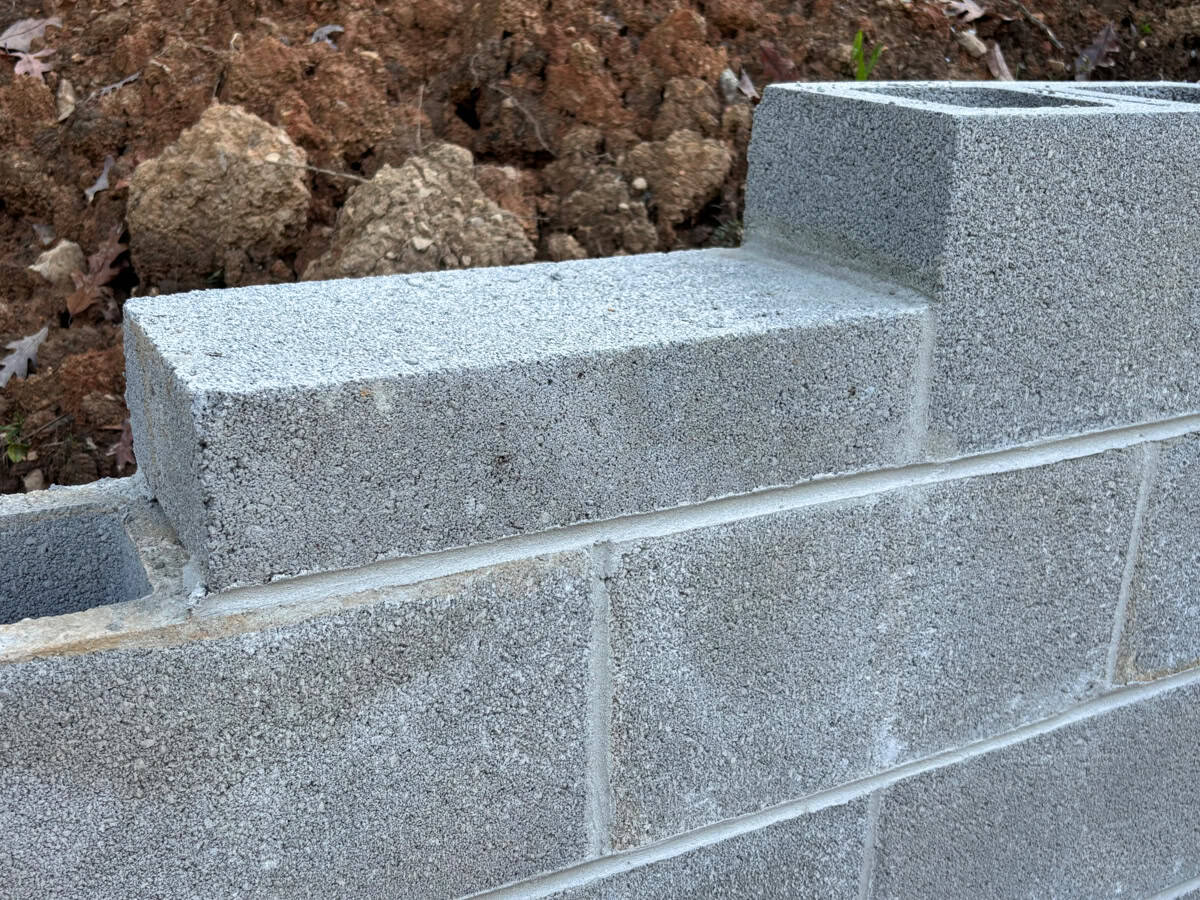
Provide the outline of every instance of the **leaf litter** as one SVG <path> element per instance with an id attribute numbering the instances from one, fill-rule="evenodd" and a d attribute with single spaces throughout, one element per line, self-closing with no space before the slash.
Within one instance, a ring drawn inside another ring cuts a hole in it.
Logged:
<path id="1" fill-rule="evenodd" d="M 31 369 L 36 367 L 38 349 L 47 336 L 49 329 L 48 324 L 36 333 L 6 344 L 6 348 L 12 352 L 0 359 L 0 388 L 4 388 L 12 377 L 26 378 Z"/>

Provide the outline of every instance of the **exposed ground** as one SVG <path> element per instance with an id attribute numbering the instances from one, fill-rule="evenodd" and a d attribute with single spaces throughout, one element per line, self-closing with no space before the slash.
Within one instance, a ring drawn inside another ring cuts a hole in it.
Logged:
<path id="1" fill-rule="evenodd" d="M 19 20 L 62 20 L 8 42 L 29 55 L 0 57 L 0 346 L 47 331 L 27 378 L 23 361 L 0 349 L 15 374 L 0 391 L 0 493 L 133 472 L 123 436 L 121 303 L 137 293 L 635 252 L 737 243 L 753 94 L 774 80 L 844 80 L 854 75 L 854 35 L 862 30 L 867 54 L 885 46 L 871 79 L 991 79 L 996 66 L 993 43 L 1016 79 L 1069 79 L 1083 67 L 1091 79 L 1195 79 L 1199 72 L 1200 4 L 978 0 L 979 10 L 938 0 L 607 0 L 430 0 L 302 2 L 247 0 L 109 0 L 101 3 L 0 0 L 0 33 Z M 1107 47 L 1094 42 L 1109 24 Z"/>

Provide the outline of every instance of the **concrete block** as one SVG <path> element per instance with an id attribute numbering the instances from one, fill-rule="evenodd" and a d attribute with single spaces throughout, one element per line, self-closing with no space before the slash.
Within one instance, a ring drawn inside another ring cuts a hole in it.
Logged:
<path id="1" fill-rule="evenodd" d="M 1103 681 L 1138 486 L 1137 453 L 1120 451 L 1057 464 L 832 503 L 617 547 L 609 587 L 613 668 L 612 765 L 616 847 L 628 847 L 795 798 L 1056 712 L 1097 691 Z"/>
<path id="2" fill-rule="evenodd" d="M 1195 739 L 1200 726 L 1200 688 L 1193 684 L 976 758 L 897 783 L 883 794 L 876 838 L 874 898 L 949 897 L 1001 898 L 1018 897 L 1093 898 L 1103 896 L 1145 897 L 1200 875 L 1200 760 Z"/>
<path id="3" fill-rule="evenodd" d="M 1148 496 L 1119 652 L 1117 675 L 1121 681 L 1143 681 L 1200 665 L 1200 545 L 1200 436 L 1190 435 L 1162 446 L 1154 463 L 1155 475 Z"/>
<path id="4" fill-rule="evenodd" d="M 934 299 L 936 327 L 926 453 L 943 457 L 1175 415 L 1200 409 L 1200 321 L 1195 314 L 1195 286 L 1200 280 L 1200 220 L 1178 213 L 1200 195 L 1200 91 L 1184 85 L 1131 85 L 1083 92 L 1055 84 L 990 83 L 773 84 L 756 112 L 747 186 L 746 245 L 821 254 L 914 287 Z"/>
<path id="5" fill-rule="evenodd" d="M 601 900 L 641 900 L 647 898 L 688 900 L 699 897 L 736 898 L 858 898 L 867 815 L 867 800 L 860 799 L 713 844 L 556 895 L 563 898 L 597 898 Z"/>
<path id="6" fill-rule="evenodd" d="M 206 563 L 212 589 L 456 546 L 533 530 L 678 504 L 902 461 L 923 312 L 911 293 L 861 276 L 795 268 L 736 251 L 699 252 L 230 290 L 134 300 L 127 308 L 128 395 L 139 462 L 186 545 Z"/>
<path id="7" fill-rule="evenodd" d="M 455 896 L 565 865 L 586 856 L 584 798 L 585 682 L 591 607 L 586 553 L 513 563 L 415 587 L 347 597 L 342 612 L 250 634 L 223 637 L 215 624 L 208 639 L 152 650 L 116 650 L 0 666 L 0 845 L 5 897 L 142 897 Z"/>
<path id="8" fill-rule="evenodd" d="M 102 482 L 82 490 L 51 490 L 22 495 L 0 495 L 0 625 L 11 624 L 28 617 L 55 616 L 97 606 L 131 600 L 150 593 L 152 588 L 125 527 L 127 507 L 145 500 L 141 480 L 123 482 Z"/>

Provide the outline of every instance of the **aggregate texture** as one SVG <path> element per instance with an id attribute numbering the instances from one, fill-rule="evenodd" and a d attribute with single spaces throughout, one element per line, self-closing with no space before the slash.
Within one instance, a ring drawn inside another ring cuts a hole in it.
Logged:
<path id="1" fill-rule="evenodd" d="M 1200 329 L 1192 287 L 1200 277 L 1200 259 L 1191 251 L 1200 239 L 1200 222 L 1177 212 L 1200 201 L 1200 166 L 1192 149 L 1200 138 L 1200 104 L 1200 94 L 1185 85 L 1137 84 L 1098 90 L 1065 89 L 1052 84 L 894 83 L 869 85 L 771 85 L 757 113 L 750 152 L 745 223 L 748 244 L 820 253 L 909 285 L 933 298 L 936 323 L 926 454 L 945 457 L 1177 415 L 1200 408 Z"/>
<path id="2" fill-rule="evenodd" d="M 211 589 L 452 547 L 543 528 L 661 508 L 905 460 L 924 307 L 909 292 L 854 275 L 787 265 L 737 251 L 696 252 L 245 289 L 136 300 L 127 305 L 128 399 L 139 462 L 185 544 L 206 564 Z"/>
<path id="3" fill-rule="evenodd" d="M 608 588 L 611 608 L 614 847 L 627 848 L 815 792 L 1058 712 L 1101 690 L 1139 483 L 1138 454 L 1120 451 L 1042 467 L 899 491 L 618 546 Z"/>
<path id="4" fill-rule="evenodd" d="M 1143 681 L 1200 665 L 1200 596 L 1195 588 L 1200 577 L 1200 548 L 1197 544 L 1196 525 L 1200 518 L 1200 437 L 1190 435 L 1162 446 L 1155 465 L 1156 476 L 1151 486 L 1141 532 L 1136 567 L 1133 573 L 1116 674 L 1122 681 Z"/>
<path id="5" fill-rule="evenodd" d="M 697 897 L 746 898 L 810 897 L 815 898 L 852 897 L 857 895 L 867 817 L 866 798 L 827 808 L 618 875 L 555 895 L 563 899 L 634 900 L 651 897 L 661 900 L 686 900 Z"/>
<path id="6" fill-rule="evenodd" d="M 1159 696 L 894 785 L 884 792 L 877 830 L 873 897 L 881 899 L 931 896 L 993 898 L 1028 897 L 1092 898 L 1103 896 L 1150 896 L 1200 874 L 1200 822 L 1194 813 L 1200 802 L 1200 762 L 1195 737 L 1200 724 L 1200 689 L 1194 683 Z"/>
<path id="7" fill-rule="evenodd" d="M 589 603 L 585 553 L 498 566 L 475 574 L 345 600 L 358 607 L 269 630 L 151 650 L 115 650 L 0 666 L 0 721 L 9 723 L 0 740 L 0 846 L 6 897 L 380 896 L 450 897 L 560 867 L 584 856 L 584 699 Z"/>

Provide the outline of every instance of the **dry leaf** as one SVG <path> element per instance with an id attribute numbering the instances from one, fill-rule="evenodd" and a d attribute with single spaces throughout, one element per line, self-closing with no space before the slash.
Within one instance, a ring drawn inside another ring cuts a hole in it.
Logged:
<path id="1" fill-rule="evenodd" d="M 989 50 L 982 40 L 977 37 L 974 30 L 957 32 L 956 37 L 961 46 L 974 58 L 979 58 L 985 55 Z"/>
<path id="2" fill-rule="evenodd" d="M 765 79 L 767 83 L 771 83 L 796 80 L 796 65 L 792 60 L 783 56 L 770 41 L 760 41 L 760 54 L 763 62 Z"/>
<path id="3" fill-rule="evenodd" d="M 109 189 L 109 182 L 108 175 L 115 162 L 113 157 L 110 155 L 106 157 L 102 172 L 91 187 L 84 190 L 85 197 L 90 205 L 96 193 Z"/>
<path id="4" fill-rule="evenodd" d="M 949 11 L 952 15 L 959 17 L 963 22 L 968 23 L 980 18 L 986 14 L 986 10 L 973 0 L 954 0 L 948 3 Z"/>
<path id="5" fill-rule="evenodd" d="M 7 27 L 0 35 L 0 49 L 15 53 L 27 53 L 30 49 L 32 41 L 43 38 L 45 30 L 48 26 L 62 28 L 62 21 L 58 16 L 45 19 L 26 19 L 20 20 Z"/>
<path id="6" fill-rule="evenodd" d="M 998 44 L 993 41 L 988 48 L 986 55 L 986 62 L 989 70 L 995 79 L 1005 81 L 1013 81 L 1014 79 L 1008 67 Z"/>
<path id="7" fill-rule="evenodd" d="M 126 418 L 122 426 L 120 439 L 108 449 L 107 455 L 114 456 L 118 473 L 122 473 L 127 465 L 132 466 L 136 464 L 133 448 L 133 438 L 131 428 L 130 419 Z"/>
<path id="8" fill-rule="evenodd" d="M 1075 61 L 1075 80 L 1081 81 L 1087 80 L 1095 69 L 1101 67 L 1112 67 L 1116 63 L 1111 57 L 1114 53 L 1119 52 L 1120 45 L 1114 24 L 1109 23 L 1098 33 L 1093 43 L 1083 50 Z"/>
<path id="9" fill-rule="evenodd" d="M 71 82 L 65 78 L 60 78 L 56 96 L 56 105 L 57 121 L 61 122 L 68 118 L 75 110 L 78 100 L 75 90 Z"/>
<path id="10" fill-rule="evenodd" d="M 14 68 L 14 75 L 25 75 L 37 77 L 44 82 L 44 73 L 51 71 L 53 66 L 45 63 L 41 59 L 52 54 L 56 51 L 52 49 L 44 49 L 34 53 L 18 52 L 13 54 L 18 60 Z"/>
<path id="11" fill-rule="evenodd" d="M 45 326 L 40 331 L 21 339 L 6 344 L 7 349 L 13 351 L 0 360 L 0 390 L 6 386 L 11 377 L 25 378 L 31 368 L 36 366 L 38 348 L 47 336 L 49 326 Z"/>
<path id="12" fill-rule="evenodd" d="M 345 30 L 341 25 L 332 24 L 318 27 L 309 39 L 308 43 L 313 43 L 322 42 L 326 43 L 335 49 L 338 47 L 331 38 L 332 35 L 343 33 Z"/>
<path id="13" fill-rule="evenodd" d="M 68 311 L 72 316 L 76 316 L 104 297 L 109 289 L 104 286 L 119 273 L 124 264 L 113 267 L 114 261 L 128 248 L 118 241 L 123 230 L 123 224 L 117 224 L 95 253 L 88 258 L 88 273 L 77 271 L 71 274 L 77 290 L 67 297 Z"/>
<path id="14" fill-rule="evenodd" d="M 743 95 L 752 100 L 757 99 L 760 97 L 749 75 L 743 70 L 738 83 L 738 89 Z"/>

